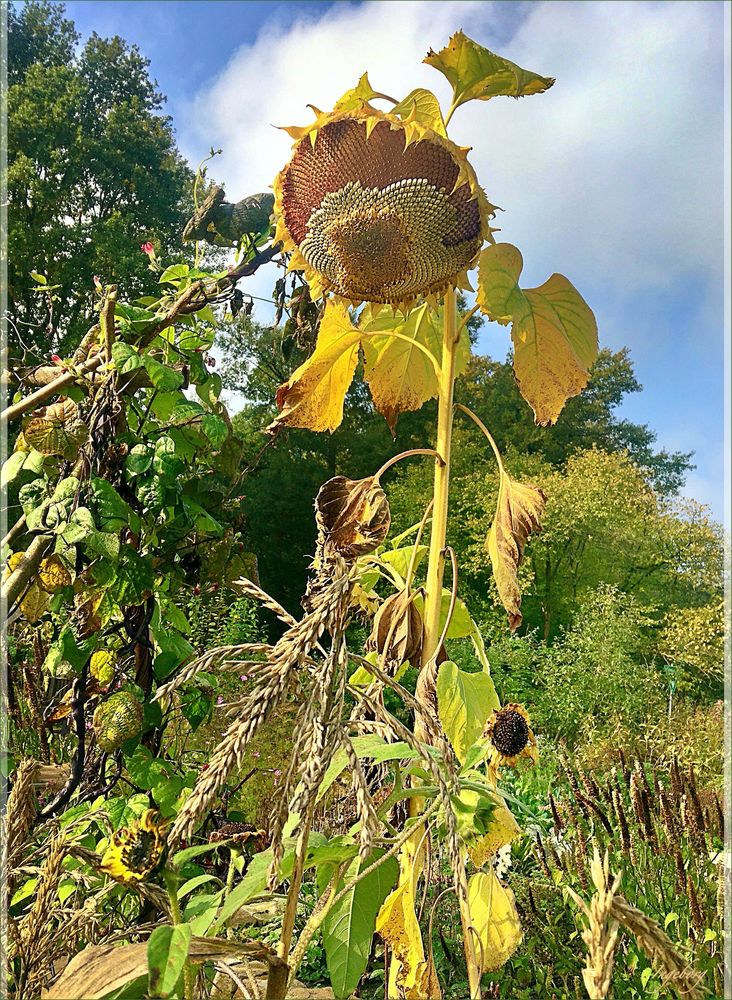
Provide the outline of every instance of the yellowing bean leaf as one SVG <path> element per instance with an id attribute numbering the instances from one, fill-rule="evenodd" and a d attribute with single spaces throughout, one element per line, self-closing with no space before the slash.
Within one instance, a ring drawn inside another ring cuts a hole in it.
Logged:
<path id="1" fill-rule="evenodd" d="M 522 290 L 517 283 L 524 263 L 517 247 L 503 243 L 487 247 L 480 255 L 477 301 L 484 313 L 491 319 L 505 325 L 510 322 L 514 353 L 514 370 L 520 392 L 533 409 L 537 425 L 546 426 L 556 421 L 567 399 L 580 393 L 588 381 L 590 368 L 598 354 L 597 324 L 593 313 L 580 294 L 564 276 L 555 273 L 538 288 Z"/>
<path id="2" fill-rule="evenodd" d="M 544 92 L 554 84 L 554 78 L 544 77 L 526 70 L 483 47 L 465 35 L 462 31 L 458 31 L 440 52 L 431 50 L 423 61 L 438 70 L 446 77 L 453 87 L 455 107 L 472 99 L 488 100 L 496 96 L 510 96 L 516 98 Z"/>

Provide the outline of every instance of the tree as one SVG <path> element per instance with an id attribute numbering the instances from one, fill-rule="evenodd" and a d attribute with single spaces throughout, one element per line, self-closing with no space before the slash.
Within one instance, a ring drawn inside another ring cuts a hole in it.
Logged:
<path id="1" fill-rule="evenodd" d="M 66 354 L 78 344 L 92 309 L 94 290 L 91 274 L 116 284 L 130 298 L 154 291 L 156 281 L 139 246 L 150 240 L 160 254 L 180 256 L 179 235 L 189 211 L 192 174 L 177 151 L 170 119 L 160 113 L 165 100 L 149 76 L 149 61 L 118 37 L 103 39 L 94 33 L 77 55 L 74 24 L 63 17 L 64 5 L 32 0 L 19 8 L 11 8 L 9 20 L 8 161 L 8 280 L 11 318 L 15 325 L 17 346 L 25 348 L 25 360 L 36 363 L 52 350 Z M 39 289 L 30 272 L 46 275 L 47 285 Z"/>

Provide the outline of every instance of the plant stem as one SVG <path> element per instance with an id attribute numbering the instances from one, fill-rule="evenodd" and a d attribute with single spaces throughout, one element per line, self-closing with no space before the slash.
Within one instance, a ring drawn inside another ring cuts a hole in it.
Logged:
<path id="1" fill-rule="evenodd" d="M 433 497 L 433 509 L 424 611 L 424 633 L 422 671 L 417 686 L 417 696 L 421 704 L 434 704 L 436 692 L 421 690 L 426 684 L 426 666 L 437 654 L 442 637 L 440 623 L 446 547 L 446 537 L 449 500 L 449 485 L 456 350 L 458 336 L 456 294 L 451 287 L 444 295 L 443 341 L 439 398 L 436 449 L 443 463 L 436 461 Z M 476 958 L 474 937 L 467 899 L 463 900 L 459 894 L 464 950 L 467 968 L 470 999 L 480 999 L 480 968 Z M 425 740 L 421 719 L 418 715 L 415 722 L 415 737 Z M 419 800 L 414 798 L 409 809 L 420 809 Z M 415 865 L 421 867 L 420 851 L 414 858 Z"/>
<path id="2" fill-rule="evenodd" d="M 438 417 L 436 450 L 441 459 L 435 461 L 435 473 L 433 497 L 434 504 L 432 517 L 424 615 L 423 665 L 430 660 L 436 651 L 436 646 L 440 633 L 440 615 L 444 566 L 444 551 L 447 525 L 453 403 L 453 391 L 455 372 L 456 338 L 456 295 L 452 288 L 445 293 L 444 300 L 443 347 L 438 404 Z"/>
<path id="3" fill-rule="evenodd" d="M 170 902 L 171 918 L 173 926 L 181 925 L 183 921 L 180 905 L 177 892 L 177 874 L 165 868 L 163 875 Z M 193 1000 L 194 996 L 194 984 L 192 966 L 187 957 L 183 969 L 184 993 L 184 1000 Z"/>

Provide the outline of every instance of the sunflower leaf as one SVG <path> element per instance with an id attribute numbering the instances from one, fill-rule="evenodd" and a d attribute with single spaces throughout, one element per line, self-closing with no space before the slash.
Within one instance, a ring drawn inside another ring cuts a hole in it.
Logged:
<path id="1" fill-rule="evenodd" d="M 392 109 L 391 113 L 397 115 L 403 119 L 408 119 L 446 138 L 447 134 L 442 113 L 439 102 L 435 94 L 424 88 L 417 88 L 409 93 L 403 100 Z"/>
<path id="2" fill-rule="evenodd" d="M 496 96 L 510 96 L 516 98 L 544 92 L 554 84 L 554 78 L 544 77 L 524 69 L 483 47 L 465 35 L 462 31 L 458 31 L 441 51 L 435 52 L 431 49 L 423 61 L 443 74 L 453 87 L 455 108 L 471 100 L 488 100 Z"/>
<path id="3" fill-rule="evenodd" d="M 363 334 L 364 372 L 376 408 L 385 417 L 393 435 L 399 414 L 404 412 L 418 410 L 426 401 L 439 395 L 439 378 L 430 354 L 439 367 L 442 349 L 443 310 L 433 310 L 426 302 L 410 311 L 405 317 L 390 307 L 382 307 L 375 316 L 372 306 L 367 306 L 362 316 L 361 330 Z M 471 354 L 467 334 L 460 336 L 456 352 L 456 375 L 461 375 L 466 369 Z"/>
<path id="4" fill-rule="evenodd" d="M 540 287 L 523 290 L 517 283 L 524 264 L 520 251 L 510 244 L 500 243 L 486 248 L 480 255 L 477 300 L 481 309 L 490 319 L 505 325 L 511 322 L 511 334 L 514 350 L 514 371 L 520 391 L 534 412 L 536 425 L 545 426 L 555 423 L 567 400 L 581 392 L 589 380 L 589 371 L 598 354 L 597 324 L 593 312 L 573 285 L 562 275 L 554 274 Z"/>
<path id="5" fill-rule="evenodd" d="M 524 547 L 530 532 L 539 530 L 547 496 L 540 489 L 513 481 L 501 466 L 496 514 L 488 534 L 485 545 L 491 561 L 495 581 L 501 601 L 508 614 L 511 632 L 520 626 L 522 618 L 520 607 L 521 595 L 518 579 L 518 568 L 523 558 Z"/>
<path id="6" fill-rule="evenodd" d="M 502 886 L 492 869 L 489 873 L 479 872 L 471 877 L 468 884 L 468 895 L 471 919 L 480 943 L 479 952 L 482 958 L 482 972 L 497 970 L 508 960 L 515 951 L 522 939 L 522 934 L 513 894 L 511 890 Z"/>
<path id="7" fill-rule="evenodd" d="M 317 431 L 333 431 L 342 423 L 344 400 L 357 366 L 361 332 L 353 326 L 347 308 L 329 301 L 320 325 L 315 351 L 292 375 L 288 381 L 279 387 L 276 396 L 277 405 L 281 412 L 271 425 L 270 430 L 282 425 L 305 428 Z"/>

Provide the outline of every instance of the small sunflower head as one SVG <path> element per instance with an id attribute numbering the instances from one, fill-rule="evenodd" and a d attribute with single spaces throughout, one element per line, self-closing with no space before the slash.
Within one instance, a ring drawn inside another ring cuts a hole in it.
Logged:
<path id="1" fill-rule="evenodd" d="M 303 270 L 315 297 L 329 291 L 354 303 L 365 301 L 403 305 L 463 283 L 489 231 L 488 220 L 493 213 L 467 160 L 467 150 L 428 128 L 379 111 L 365 103 L 358 108 L 318 114 L 313 126 L 286 130 L 297 139 L 291 159 L 275 180 L 276 237 L 292 255 L 290 268 Z"/>
<path id="2" fill-rule="evenodd" d="M 164 835 L 165 824 L 155 809 L 148 809 L 135 821 L 127 827 L 121 828 L 113 834 L 101 862 L 101 869 L 117 881 L 127 884 L 145 881 L 158 869 L 164 859 L 166 842 Z"/>
<path id="3" fill-rule="evenodd" d="M 492 762 L 496 768 L 504 765 L 515 766 L 521 757 L 527 757 L 535 763 L 537 759 L 536 740 L 531 728 L 529 715 L 521 705 L 512 703 L 493 711 L 483 730 L 483 738 L 490 742 L 492 749 Z"/>

